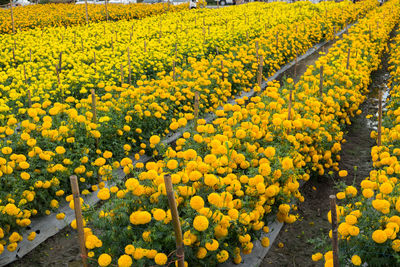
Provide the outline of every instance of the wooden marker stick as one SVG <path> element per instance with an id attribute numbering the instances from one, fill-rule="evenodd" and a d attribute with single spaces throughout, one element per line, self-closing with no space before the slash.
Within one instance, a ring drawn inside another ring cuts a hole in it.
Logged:
<path id="1" fill-rule="evenodd" d="M 13 13 L 13 4 L 12 0 L 10 0 L 10 9 L 11 13 L 12 29 L 12 33 L 15 34 L 15 25 Z"/>
<path id="2" fill-rule="evenodd" d="M 263 57 L 261 54 L 259 61 L 259 67 L 258 71 L 257 82 L 260 88 L 261 88 L 262 81 L 263 65 Z"/>
<path id="3" fill-rule="evenodd" d="M 378 115 L 378 127 L 377 132 L 378 130 L 377 145 L 380 146 L 381 146 L 381 141 L 382 129 L 382 91 L 380 88 L 379 93 L 379 98 Z"/>
<path id="4" fill-rule="evenodd" d="M 83 266 L 86 267 L 88 266 L 87 259 L 87 253 L 85 243 L 82 212 L 81 206 L 79 189 L 78 185 L 77 176 L 73 174 L 70 178 L 71 186 L 73 194 L 74 207 L 76 222 L 79 240 L 80 247 Z"/>
<path id="5" fill-rule="evenodd" d="M 194 113 L 195 127 L 196 130 L 197 128 L 197 122 L 199 114 L 199 93 L 197 90 L 195 93 Z"/>
<path id="6" fill-rule="evenodd" d="M 168 174 L 164 176 L 164 178 L 165 186 L 169 205 L 171 213 L 172 218 L 172 222 L 175 234 L 176 242 L 176 255 L 178 258 L 177 263 L 178 261 L 178 267 L 184 267 L 184 248 L 183 241 L 182 232 L 180 224 L 178 211 L 172 184 L 171 178 L 172 177 Z"/>
<path id="7" fill-rule="evenodd" d="M 349 47 L 348 52 L 347 59 L 346 68 L 347 69 L 349 69 L 350 59 L 350 55 L 351 51 Z"/>
<path id="8" fill-rule="evenodd" d="M 336 202 L 336 196 L 334 195 L 330 195 L 330 207 L 331 211 L 332 231 L 332 242 L 333 262 L 333 266 L 335 267 L 339 267 L 339 261 L 338 252 L 339 254 L 338 247 L 338 238 L 337 221 Z"/>
<path id="9" fill-rule="evenodd" d="M 324 69 L 322 65 L 320 68 L 320 95 L 322 98 L 323 90 L 323 80 L 324 82 L 323 73 L 323 69 Z"/>

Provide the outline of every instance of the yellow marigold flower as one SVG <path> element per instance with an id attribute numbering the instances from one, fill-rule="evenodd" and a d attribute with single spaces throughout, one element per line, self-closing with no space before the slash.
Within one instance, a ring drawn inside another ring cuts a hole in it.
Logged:
<path id="1" fill-rule="evenodd" d="M 196 256 L 198 259 L 202 259 L 206 257 L 205 256 L 207 255 L 207 249 L 206 249 L 203 247 L 199 247 L 198 251 L 197 252 Z"/>
<path id="2" fill-rule="evenodd" d="M 316 253 L 312 255 L 312 259 L 313 261 L 317 261 L 321 260 L 323 256 L 322 253 Z"/>
<path id="3" fill-rule="evenodd" d="M 293 168 L 293 160 L 291 158 L 287 157 L 286 157 L 282 160 L 281 164 L 282 162 L 282 167 L 284 170 L 288 170 Z"/>
<path id="4" fill-rule="evenodd" d="M 61 146 L 57 146 L 55 150 L 57 154 L 64 154 L 66 152 L 65 148 Z"/>
<path id="5" fill-rule="evenodd" d="M 219 242 L 217 240 L 213 239 L 212 240 L 211 242 L 207 242 L 205 245 L 206 249 L 209 251 L 213 251 L 217 250 L 219 246 Z"/>
<path id="6" fill-rule="evenodd" d="M 388 182 L 384 182 L 380 187 L 379 189 L 381 193 L 386 194 L 390 194 L 393 190 L 393 186 Z"/>
<path id="7" fill-rule="evenodd" d="M 397 252 L 400 252 L 400 240 L 398 239 L 397 239 L 393 241 L 392 244 L 392 249 Z"/>
<path id="8" fill-rule="evenodd" d="M 225 250 L 221 250 L 217 255 L 217 259 L 219 263 L 222 263 L 226 261 L 229 257 L 229 253 Z"/>
<path id="9" fill-rule="evenodd" d="M 268 247 L 270 245 L 270 241 L 268 237 L 263 237 L 261 241 L 262 246 L 264 247 Z"/>
<path id="10" fill-rule="evenodd" d="M 99 256 L 98 261 L 99 266 L 104 267 L 105 267 L 111 264 L 112 259 L 110 255 L 104 253 Z"/>
<path id="11" fill-rule="evenodd" d="M 190 201 L 190 205 L 193 209 L 198 210 L 204 207 L 204 201 L 202 197 L 200 196 L 193 196 Z"/>
<path id="12" fill-rule="evenodd" d="M 377 230 L 373 232 L 372 237 L 372 238 L 375 242 L 380 244 L 386 242 L 387 238 L 387 234 L 382 230 Z"/>
<path id="13" fill-rule="evenodd" d="M 155 145 L 158 144 L 160 141 L 160 137 L 156 135 L 152 135 L 154 136 L 151 136 L 149 140 L 151 142 L 149 143 Z"/>
<path id="14" fill-rule="evenodd" d="M 342 177 L 346 177 L 348 174 L 347 170 L 342 170 L 340 171 L 339 172 L 339 176 Z"/>
<path id="15" fill-rule="evenodd" d="M 156 264 L 161 266 L 166 264 L 166 263 L 168 259 L 167 255 L 166 255 L 163 253 L 157 253 L 155 257 L 154 258 Z"/>
<path id="16" fill-rule="evenodd" d="M 171 170 L 173 170 L 177 168 L 178 166 L 178 162 L 176 160 L 172 159 L 168 161 L 167 164 L 167 168 Z"/>
<path id="17" fill-rule="evenodd" d="M 172 122 L 170 125 L 170 129 L 173 130 L 175 130 L 179 128 L 179 123 L 177 122 Z"/>
<path id="18" fill-rule="evenodd" d="M 97 194 L 97 197 L 102 200 L 106 200 L 110 198 L 110 192 L 108 188 L 102 188 L 104 189 L 99 190 Z"/>
<path id="19" fill-rule="evenodd" d="M 159 221 L 164 220 L 166 216 L 166 212 L 162 209 L 155 209 L 153 212 L 153 216 L 155 219 L 155 220 Z"/>
<path id="20" fill-rule="evenodd" d="M 198 231 L 204 231 L 208 228 L 209 224 L 208 218 L 202 215 L 197 215 L 193 221 L 193 227 Z"/>
<path id="21" fill-rule="evenodd" d="M 121 255 L 123 256 L 119 257 L 118 262 L 118 266 L 121 267 L 129 267 L 131 266 L 133 262 L 132 263 L 132 258 L 128 255 Z"/>
<path id="22" fill-rule="evenodd" d="M 360 257 L 357 255 L 353 255 L 351 259 L 351 262 L 356 266 L 360 266 L 362 262 Z"/>

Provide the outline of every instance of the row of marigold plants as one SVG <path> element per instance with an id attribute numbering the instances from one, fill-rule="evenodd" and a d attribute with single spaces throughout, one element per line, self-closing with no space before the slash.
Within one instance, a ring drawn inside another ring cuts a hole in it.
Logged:
<path id="1" fill-rule="evenodd" d="M 256 54 L 264 56 L 264 74 L 269 75 L 276 71 L 279 67 L 323 38 L 332 35 L 336 19 L 344 23 L 357 17 L 354 13 L 339 11 L 336 4 L 322 4 L 333 14 L 316 21 L 306 20 L 310 26 L 305 28 L 295 25 L 286 25 L 286 31 L 280 30 L 285 26 L 279 25 L 267 30 L 258 40 L 258 48 L 256 52 L 256 40 L 232 48 L 231 52 L 206 59 L 188 58 L 189 69 L 177 68 L 175 82 L 173 73 L 161 73 L 159 79 L 148 81 L 137 81 L 136 87 L 125 84 L 121 87 L 105 85 L 104 81 L 97 84 L 98 88 L 105 90 L 103 94 L 96 94 L 96 118 L 93 113 L 91 96 L 80 99 L 70 96 L 58 102 L 42 99 L 36 101 L 32 98 L 32 107 L 27 109 L 26 104 L 16 98 L 13 108 L 17 115 L 3 115 L 4 126 L 0 127 L 1 137 L 1 175 L 4 182 L 1 185 L 1 204 L 2 246 L 7 246 L 9 251 L 15 250 L 22 238 L 20 230 L 30 225 L 32 216 L 45 215 L 57 210 L 63 197 L 70 194 L 68 177 L 72 174 L 78 175 L 83 196 L 104 187 L 104 181 L 111 178 L 111 171 L 121 166 L 126 167 L 126 160 L 121 162 L 126 155 L 132 155 L 138 159 L 147 152 L 151 153 L 156 142 L 171 130 L 186 126 L 188 121 L 193 119 L 193 100 L 195 90 L 200 93 L 199 109 L 202 114 L 213 111 L 229 97 L 251 89 L 255 82 L 254 72 L 258 65 Z M 361 15 L 377 3 L 373 1 L 356 4 Z M 275 48 L 276 32 L 280 33 L 278 41 L 281 48 Z M 35 237 L 34 231 L 27 238 L 32 241 Z M 63 219 L 65 214 L 58 214 L 58 219 Z M 348 14 L 348 18 L 344 20 L 342 14 Z M 153 151 L 154 157 L 160 152 Z M 337 4 L 341 8 L 346 4 Z M 348 10 L 355 10 L 351 5 Z M 124 172 L 129 173 L 129 166 Z"/>
<path id="2" fill-rule="evenodd" d="M 173 145 L 162 144 L 156 135 L 149 138 L 150 146 L 161 158 L 145 164 L 135 163 L 127 156 L 120 163 L 128 179 L 110 188 L 104 187 L 97 192 L 97 196 L 104 202 L 100 209 L 85 212 L 85 244 L 89 251 L 89 257 L 99 265 L 137 266 L 164 265 L 172 263 L 176 260 L 174 253 L 175 243 L 170 211 L 167 202 L 164 175 L 171 175 L 184 237 L 186 259 L 188 264 L 195 266 L 212 266 L 230 259 L 237 263 L 242 261 L 241 255 L 251 253 L 256 240 L 260 239 L 262 246 L 269 246 L 269 239 L 260 235 L 269 231 L 268 224 L 275 219 L 281 222 L 292 223 L 296 221 L 296 206 L 292 200 L 305 201 L 299 190 L 300 179 L 306 181 L 315 173 L 321 174 L 330 169 L 337 171 L 343 137 L 342 128 L 351 123 L 351 117 L 361 113 L 359 106 L 364 101 L 370 79 L 370 74 L 379 67 L 379 60 L 393 27 L 398 23 L 400 1 L 390 1 L 382 7 L 372 10 L 323 56 L 317 60 L 315 66 L 310 66 L 297 84 L 288 78 L 282 88 L 278 82 L 269 82 L 265 90 L 257 96 L 251 98 L 237 99 L 235 104 L 224 104 L 222 109 L 215 111 L 216 119 L 208 123 L 203 119 L 197 120 L 197 127 L 188 129 Z M 327 267 L 332 265 L 332 255 L 326 253 Z M 377 28 L 376 23 L 383 16 L 387 19 Z M 323 82 L 320 88 L 320 73 L 323 65 Z M 355 194 L 355 188 L 348 188 L 348 194 Z M 346 57 L 350 48 L 349 64 Z M 71 227 L 77 227 L 74 220 Z M 252 85 L 257 89 L 257 85 L 254 81 Z M 70 195 L 66 201 L 72 200 Z M 342 171 L 340 175 L 347 175 Z"/>
<path id="3" fill-rule="evenodd" d="M 337 193 L 337 198 L 341 200 L 340 204 L 337 208 L 340 215 L 338 219 L 339 251 L 341 264 L 352 264 L 358 266 L 366 263 L 370 266 L 397 266 L 400 262 L 398 254 L 400 250 L 400 240 L 398 235 L 400 226 L 400 193 L 399 180 L 400 166 L 399 162 L 400 146 L 399 140 L 400 102 L 400 92 L 399 88 L 400 76 L 399 62 L 400 58 L 400 51 L 399 46 L 400 38 L 397 34 L 391 41 L 390 46 L 386 47 L 387 38 L 382 39 L 382 50 L 386 48 L 390 56 L 388 69 L 390 73 L 389 88 L 390 92 L 383 116 L 381 141 L 381 145 L 376 145 L 371 148 L 372 168 L 369 175 L 358 185 L 351 185 L 343 188 L 341 192 Z M 378 131 L 372 131 L 370 136 L 378 142 Z M 329 266 L 330 262 L 328 255 L 333 252 L 329 251 L 325 255 L 325 264 Z M 322 258 L 322 254 L 318 253 L 313 256 L 315 260 Z M 327 218 L 331 221 L 329 213 Z"/>
<path id="4" fill-rule="evenodd" d="M 23 31 L 36 28 L 43 29 L 49 27 L 67 27 L 77 25 L 86 25 L 86 13 L 84 4 L 37 4 L 35 5 L 13 7 L 14 30 L 19 31 Z M 109 21 L 128 20 L 136 20 L 169 12 L 177 12 L 189 9 L 188 4 L 176 5 L 171 5 L 160 3 L 158 4 L 130 4 L 126 5 L 120 4 L 108 4 L 107 7 Z M 107 14 L 105 9 L 105 5 L 93 4 L 88 4 L 88 20 L 90 24 L 107 20 Z M 11 34 L 13 31 L 11 8 L 6 9 L 0 9 L 0 34 Z"/>

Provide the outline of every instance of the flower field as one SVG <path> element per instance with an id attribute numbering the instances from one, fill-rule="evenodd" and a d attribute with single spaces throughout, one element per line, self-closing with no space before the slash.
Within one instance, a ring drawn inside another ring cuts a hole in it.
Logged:
<path id="1" fill-rule="evenodd" d="M 43 5 L 33 5 L 22 7 L 14 7 L 13 13 L 15 24 L 15 29 L 21 31 L 36 28 L 40 28 L 64 26 L 82 25 L 86 24 L 86 20 L 85 5 L 65 4 L 47 4 Z M 155 4 L 151 5 L 139 4 L 120 5 L 116 4 L 108 4 L 107 6 L 109 21 L 142 19 L 148 16 L 158 15 L 163 13 L 183 10 L 188 9 L 188 5 L 169 6 L 166 4 Z M 105 21 L 107 17 L 105 9 L 105 5 L 88 4 L 88 17 L 90 22 L 96 22 Z M 12 28 L 11 11 L 8 9 L 0 9 L 0 34 L 12 33 Z"/>
<path id="2" fill-rule="evenodd" d="M 105 22 L 103 6 L 90 6 L 91 25 L 85 26 L 84 6 L 42 5 L 14 9 L 26 19 L 41 10 L 49 16 L 19 20 L 24 31 L 1 35 L 0 44 L 0 195 L 0 255 L 4 249 L 14 251 L 34 216 L 45 216 L 56 211 L 66 201 L 74 209 L 69 177 L 77 174 L 82 195 L 96 194 L 103 204 L 98 209 L 84 205 L 85 243 L 91 263 L 101 266 L 140 266 L 167 265 L 175 262 L 175 239 L 163 176 L 170 174 L 174 186 L 185 246 L 185 260 L 192 266 L 210 266 L 230 260 L 240 264 L 243 254 L 250 254 L 257 239 L 267 248 L 271 240 L 260 235 L 269 231 L 268 224 L 273 221 L 293 223 L 298 219 L 296 201 L 306 201 L 299 190 L 300 183 L 330 170 L 338 171 L 345 126 L 351 124 L 351 118 L 361 113 L 360 106 L 366 98 L 371 72 L 377 69 L 391 32 L 399 21 L 400 1 L 392 0 L 380 7 L 376 1 L 368 0 L 354 4 L 350 2 L 294 3 L 255 3 L 218 9 L 181 10 L 160 5 L 129 5 L 125 8 L 109 5 L 111 22 Z M 350 186 L 337 195 L 349 202 L 338 210 L 341 216 L 339 230 L 347 256 L 358 255 L 353 259 L 343 258 L 343 263 L 360 261 L 372 263 L 382 255 L 393 255 L 387 260 L 395 263 L 396 235 L 399 228 L 396 185 L 397 161 L 397 67 L 399 49 L 392 49 L 393 89 L 385 121 L 381 147 L 374 147 L 371 152 L 376 169 L 360 186 L 365 190 L 358 197 L 356 187 Z M 261 92 L 260 79 L 271 75 L 321 41 L 333 39 L 336 32 L 357 21 L 355 25 L 307 70 L 296 84 L 289 78 L 283 84 L 272 80 Z M 173 145 L 165 144 L 162 139 L 179 129 L 184 133 Z M 0 14 L 0 30 L 9 33 L 8 15 Z M 153 157 L 153 162 L 133 163 L 145 154 Z M 120 181 L 114 171 L 123 168 L 125 179 Z M 325 255 L 325 266 L 332 266 L 331 252 Z M 257 95 L 248 99 L 240 94 L 255 90 Z M 210 113 L 217 118 L 209 123 L 202 117 Z M 383 232 L 394 242 L 382 241 Z M 110 188 L 104 185 L 110 179 L 116 184 Z M 229 99 L 236 99 L 236 104 L 226 104 Z M 36 237 L 33 231 L 27 239 L 32 240 Z M 56 216 L 62 221 L 65 215 L 60 213 Z M 375 231 L 371 239 L 366 233 Z"/>
<path id="3" fill-rule="evenodd" d="M 359 192 L 354 186 L 348 186 L 338 193 L 338 198 L 342 199 L 342 203 L 338 208 L 340 214 L 338 231 L 340 240 L 341 259 L 343 263 L 350 262 L 358 266 L 365 262 L 372 266 L 395 266 L 399 264 L 398 252 L 400 251 L 400 242 L 398 236 L 400 221 L 399 213 L 400 207 L 398 177 L 400 170 L 398 159 L 399 149 L 398 139 L 399 105 L 399 74 L 398 65 L 400 57 L 398 46 L 400 39 L 397 35 L 392 41 L 390 47 L 390 68 L 391 72 L 390 89 L 390 99 L 386 106 L 386 111 L 383 115 L 382 139 L 382 145 L 372 147 L 371 152 L 373 163 L 373 169 L 370 173 L 359 185 Z M 370 136 L 378 140 L 378 133 L 374 130 Z"/>

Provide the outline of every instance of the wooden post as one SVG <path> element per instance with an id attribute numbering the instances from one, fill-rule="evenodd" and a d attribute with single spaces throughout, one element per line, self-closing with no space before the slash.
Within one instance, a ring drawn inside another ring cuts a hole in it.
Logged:
<path id="1" fill-rule="evenodd" d="M 349 47 L 348 52 L 347 59 L 346 68 L 347 69 L 349 69 L 349 67 L 350 61 L 349 63 L 350 59 L 350 55 L 351 51 Z"/>
<path id="2" fill-rule="evenodd" d="M 96 54 L 94 50 L 93 55 L 93 59 L 95 74 L 97 71 L 96 64 L 97 66 L 96 61 Z"/>
<path id="3" fill-rule="evenodd" d="M 31 97 L 31 94 L 30 89 L 27 89 L 28 105 L 30 109 L 32 105 Z M 26 70 L 25 65 L 23 65 L 24 77 L 24 82 L 26 85 L 27 87 L 28 85 L 26 73 Z"/>
<path id="4" fill-rule="evenodd" d="M 292 99 L 292 88 L 290 88 L 289 91 L 289 96 L 288 111 L 288 120 L 291 120 L 291 115 Z"/>
<path id="5" fill-rule="evenodd" d="M 108 5 L 108 0 L 105 0 L 105 5 L 106 19 L 107 23 L 109 21 L 109 17 L 107 3 Z"/>
<path id="6" fill-rule="evenodd" d="M 62 52 L 60 52 L 59 57 L 59 64 L 58 69 L 60 73 L 62 69 Z"/>
<path id="7" fill-rule="evenodd" d="M 120 76 L 121 80 L 121 87 L 122 87 L 124 80 L 123 69 L 123 65 L 121 62 L 120 67 L 120 72 L 121 78 Z"/>
<path id="8" fill-rule="evenodd" d="M 321 66 L 320 69 L 320 95 L 322 98 L 323 90 L 323 66 Z"/>
<path id="9" fill-rule="evenodd" d="M 223 71 L 224 67 L 223 60 L 221 60 L 221 74 L 222 72 L 221 77 L 222 81 L 224 81 L 224 72 Z"/>
<path id="10" fill-rule="evenodd" d="M 175 70 L 176 66 L 176 63 L 174 59 L 173 64 L 173 81 L 176 81 L 176 68 Z"/>
<path id="11" fill-rule="evenodd" d="M 378 127 L 377 132 L 378 130 L 377 145 L 380 146 L 381 146 L 381 139 L 382 131 L 381 133 L 382 123 L 382 91 L 380 88 L 379 93 L 379 98 L 378 115 Z"/>
<path id="12" fill-rule="evenodd" d="M 298 55 L 296 51 L 295 60 L 294 70 L 293 79 L 295 79 L 296 78 L 297 72 L 298 59 Z"/>
<path id="13" fill-rule="evenodd" d="M 330 195 L 330 207 L 331 211 L 332 231 L 332 242 L 333 262 L 333 266 L 335 267 L 339 267 L 339 259 L 338 252 L 339 254 L 338 247 L 338 238 L 337 221 L 336 202 L 336 196 L 334 195 Z"/>
<path id="14" fill-rule="evenodd" d="M 70 178 L 71 186 L 73 195 L 74 207 L 76 222 L 79 240 L 80 247 L 83 266 L 86 267 L 88 266 L 87 259 L 87 252 L 86 250 L 85 241 L 83 223 L 82 213 L 80 199 L 80 194 L 78 185 L 77 176 L 73 174 Z"/>
<path id="15" fill-rule="evenodd" d="M 58 85 L 60 85 L 60 79 L 59 70 L 57 65 L 56 63 L 55 68 L 57 77 Z"/>
<path id="16" fill-rule="evenodd" d="M 16 65 L 15 51 L 15 44 L 12 49 L 13 59 L 13 61 L 16 67 Z"/>
<path id="17" fill-rule="evenodd" d="M 85 6 L 86 20 L 86 25 L 90 24 L 89 23 L 88 11 L 88 7 L 87 0 L 85 0 Z"/>
<path id="18" fill-rule="evenodd" d="M 259 43 L 257 40 L 255 43 L 255 50 L 256 54 L 257 64 L 259 64 L 258 59 L 259 61 L 259 50 L 258 52 L 259 48 Z"/>
<path id="19" fill-rule="evenodd" d="M 13 4 L 12 0 L 10 0 L 10 9 L 11 13 L 12 29 L 12 33 L 15 34 L 15 25 L 13 13 Z"/>
<path id="20" fill-rule="evenodd" d="M 276 48 L 278 48 L 279 44 L 279 38 L 278 40 L 279 35 L 278 37 L 278 31 L 276 34 Z"/>
<path id="21" fill-rule="evenodd" d="M 92 105 L 92 112 L 93 116 L 92 118 L 92 122 L 96 124 L 97 122 L 97 118 L 96 101 L 95 90 L 93 89 L 89 90 L 91 91 Z M 98 138 L 95 139 L 96 148 L 97 150 L 99 145 L 98 141 Z"/>
<path id="22" fill-rule="evenodd" d="M 127 50 L 128 64 L 128 81 L 129 85 L 133 84 L 131 82 L 132 77 L 131 70 L 131 63 L 130 54 L 130 50 L 128 46 Z"/>
<path id="23" fill-rule="evenodd" d="M 148 51 L 147 50 L 147 47 L 146 40 L 144 40 L 144 52 Z"/>
<path id="24" fill-rule="evenodd" d="M 258 76 L 257 77 L 257 82 L 260 88 L 261 88 L 262 81 L 263 65 L 263 57 L 261 54 L 259 62 Z"/>
<path id="25" fill-rule="evenodd" d="M 197 90 L 195 93 L 194 113 L 195 127 L 195 131 L 197 128 L 197 123 L 199 112 L 199 93 Z"/>
<path id="26" fill-rule="evenodd" d="M 171 176 L 168 174 L 164 176 L 164 179 L 166 190 L 168 201 L 171 213 L 173 226 L 175 234 L 177 251 L 176 249 L 176 255 L 178 259 L 178 267 L 184 267 L 184 250 L 182 232 L 180 224 L 178 211 L 172 185 Z"/>
<path id="27" fill-rule="evenodd" d="M 30 62 L 32 62 L 32 52 L 30 48 L 29 51 Z"/>

